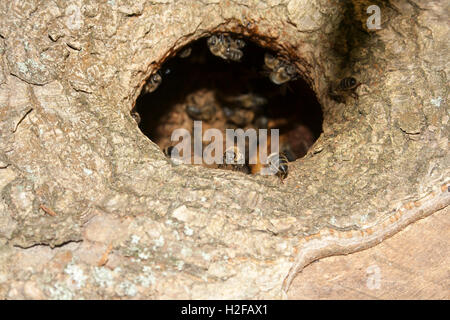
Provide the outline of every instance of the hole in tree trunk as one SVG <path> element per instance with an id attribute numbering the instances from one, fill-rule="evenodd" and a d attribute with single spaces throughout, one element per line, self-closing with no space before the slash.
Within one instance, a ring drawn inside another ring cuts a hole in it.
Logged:
<path id="1" fill-rule="evenodd" d="M 208 38 L 202 38 L 184 47 L 163 64 L 157 74 L 153 73 L 141 93 L 132 112 L 138 120 L 141 131 L 164 151 L 178 143 L 171 140 L 171 135 L 174 130 L 181 128 L 188 130 L 192 136 L 194 120 L 201 120 L 203 133 L 210 128 L 216 128 L 223 132 L 227 129 L 279 129 L 280 139 L 279 150 L 285 153 L 289 161 L 303 157 L 322 131 L 322 114 L 321 107 L 314 92 L 302 78 L 298 76 L 290 81 L 280 84 L 273 83 L 270 79 L 270 71 L 265 65 L 266 52 L 277 57 L 277 52 L 271 52 L 243 38 L 246 44 L 242 49 L 243 55 L 240 61 L 227 60 L 212 54 L 207 44 Z M 157 83 L 161 78 L 162 80 L 157 89 L 153 91 L 152 81 Z M 208 165 L 202 164 L 208 167 L 218 167 L 214 164 Z M 211 142 L 204 142 L 203 149 Z M 289 61 L 281 56 L 281 60 Z M 238 38 L 231 35 L 232 39 Z"/>

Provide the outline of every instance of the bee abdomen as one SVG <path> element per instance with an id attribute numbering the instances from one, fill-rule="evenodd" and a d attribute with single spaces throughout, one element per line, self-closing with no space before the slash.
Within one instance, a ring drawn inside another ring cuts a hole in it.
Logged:
<path id="1" fill-rule="evenodd" d="M 351 77 L 347 77 L 347 78 L 342 79 L 338 85 L 339 89 L 344 90 L 349 90 L 355 88 L 356 84 L 357 86 L 357 81 L 355 78 Z"/>
<path id="2" fill-rule="evenodd" d="M 277 175 L 279 175 L 281 179 L 285 179 L 287 177 L 288 173 L 288 162 L 289 162 L 287 157 L 284 153 L 280 153 L 279 160 L 279 166 L 278 170 Z"/>
<path id="3" fill-rule="evenodd" d="M 286 178 L 288 174 L 289 169 L 288 168 L 288 161 L 289 163 L 287 156 L 282 152 L 278 154 L 274 153 L 268 156 L 269 167 L 272 173 L 276 175 L 282 180 Z"/>

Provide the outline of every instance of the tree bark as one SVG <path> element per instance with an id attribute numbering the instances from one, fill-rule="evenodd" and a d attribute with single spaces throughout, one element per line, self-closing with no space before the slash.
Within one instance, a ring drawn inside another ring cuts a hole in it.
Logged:
<path id="1" fill-rule="evenodd" d="M 448 4 L 444 1 L 327 1 L 323 0 L 205 1 L 54 1 L 1 1 L 0 7 L 0 298 L 259 298 L 282 297 L 296 273 L 312 261 L 327 256 L 351 253 L 371 247 L 413 222 L 450 204 L 448 138 L 450 134 L 448 100 Z M 289 57 L 315 92 L 324 110 L 323 133 L 306 156 L 293 164 L 284 185 L 275 179 L 185 165 L 173 166 L 157 146 L 141 133 L 130 113 L 146 79 L 175 52 L 191 42 L 215 32 L 237 32 L 264 47 Z M 358 99 L 339 103 L 329 97 L 329 85 L 347 76 L 356 76 L 363 84 L 357 88 Z M 381 9 L 381 30 L 368 30 L 366 7 L 376 3 Z"/>

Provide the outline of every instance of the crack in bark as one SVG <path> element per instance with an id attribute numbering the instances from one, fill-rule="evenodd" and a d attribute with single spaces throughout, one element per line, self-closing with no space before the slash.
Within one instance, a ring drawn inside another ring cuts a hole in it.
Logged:
<path id="1" fill-rule="evenodd" d="M 13 130 L 12 131 L 14 134 L 17 131 L 18 127 L 29 114 L 34 110 L 33 108 L 29 108 L 25 113 L 19 120 L 16 124 Z"/>

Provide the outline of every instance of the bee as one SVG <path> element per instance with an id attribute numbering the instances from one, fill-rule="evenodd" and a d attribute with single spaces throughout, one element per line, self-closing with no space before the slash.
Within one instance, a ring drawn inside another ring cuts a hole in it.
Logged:
<path id="1" fill-rule="evenodd" d="M 232 37 L 221 34 L 219 35 L 213 35 L 207 39 L 207 44 L 209 49 L 211 53 L 225 60 L 240 61 L 243 55 L 243 53 L 241 49 L 245 46 L 245 42 L 241 39 L 233 39 Z"/>
<path id="2" fill-rule="evenodd" d="M 218 108 L 214 94 L 212 91 L 205 89 L 201 89 L 188 95 L 185 103 L 186 107 L 183 106 L 184 110 L 189 117 L 194 120 L 199 120 L 208 122 L 214 120 L 218 111 Z"/>
<path id="3" fill-rule="evenodd" d="M 291 64 L 285 61 L 275 57 L 267 52 L 264 57 L 265 67 L 270 70 L 269 77 L 272 82 L 278 85 L 288 82 L 288 81 L 295 80 L 297 76 L 297 72 L 293 64 Z"/>
<path id="4" fill-rule="evenodd" d="M 280 65 L 281 61 L 271 54 L 270 53 L 266 53 L 264 57 L 264 61 L 265 65 L 268 69 L 273 70 L 277 68 Z"/>
<path id="5" fill-rule="evenodd" d="M 338 89 L 343 90 L 350 90 L 357 89 L 355 88 L 359 85 L 356 79 L 352 77 L 348 77 L 343 79 L 339 82 Z"/>
<path id="6" fill-rule="evenodd" d="M 223 157 L 223 164 L 218 164 L 218 168 L 222 169 L 235 171 L 245 173 L 247 174 L 250 173 L 249 168 L 246 163 L 244 155 L 242 154 L 237 146 L 232 146 L 224 152 Z"/>
<path id="7" fill-rule="evenodd" d="M 234 39 L 233 42 L 233 46 L 237 49 L 242 49 L 244 48 L 246 44 L 245 44 L 244 40 L 240 39 Z"/>
<path id="8" fill-rule="evenodd" d="M 268 156 L 268 162 L 271 172 L 273 172 L 280 178 L 281 182 L 287 177 L 289 170 L 288 162 L 289 162 L 288 158 L 284 152 L 280 152 L 279 154 L 275 153 L 272 153 L 272 154 Z"/>
<path id="9" fill-rule="evenodd" d="M 265 164 L 260 162 L 258 154 L 258 160 L 256 164 L 250 165 L 250 172 L 253 174 L 261 174 L 265 168 L 265 174 L 273 174 L 279 177 L 281 182 L 288 176 L 289 170 L 289 160 L 285 153 L 282 152 L 278 153 L 274 153 L 270 154 L 267 158 L 267 163 Z"/>
<path id="10" fill-rule="evenodd" d="M 240 61 L 243 55 L 242 49 L 245 47 L 245 42 L 241 39 L 234 39 L 229 36 L 227 36 L 224 41 L 226 49 L 225 51 L 225 55 L 228 60 L 236 61 Z"/>
<path id="11" fill-rule="evenodd" d="M 296 160 L 296 157 L 290 145 L 286 144 L 284 145 L 283 145 L 281 149 L 281 153 L 285 156 L 289 163 Z"/>
<path id="12" fill-rule="evenodd" d="M 253 111 L 241 108 L 235 108 L 223 107 L 223 112 L 227 120 L 228 121 L 236 125 L 236 126 L 243 127 L 247 125 L 253 121 L 255 115 Z"/>
<path id="13" fill-rule="evenodd" d="M 266 141 L 260 141 L 257 147 L 256 154 L 250 157 L 251 160 L 249 165 L 251 174 L 275 175 L 279 177 L 281 182 L 287 177 L 289 170 L 289 157 L 296 158 L 291 154 L 286 154 L 286 151 L 289 151 L 289 146 L 285 146 L 284 136 L 280 137 L 281 139 L 281 148 L 282 152 L 278 153 L 271 153 L 267 158 L 265 164 L 260 158 L 260 148 L 265 148 L 268 152 L 271 148 L 271 138 L 272 137 L 268 136 Z"/>
<path id="14" fill-rule="evenodd" d="M 144 91 L 145 93 L 149 93 L 153 92 L 158 88 L 162 81 L 162 77 L 159 72 L 156 73 L 150 76 L 149 80 L 147 82 L 144 87 Z"/>
<path id="15" fill-rule="evenodd" d="M 178 57 L 183 58 L 187 58 L 191 55 L 192 51 L 192 48 L 190 47 L 188 47 L 180 51 L 180 54 L 179 52 Z"/>
<path id="16" fill-rule="evenodd" d="M 140 114 L 136 111 L 131 111 L 131 113 L 130 113 L 132 117 L 136 122 L 139 125 L 141 123 L 141 119 Z"/>
<path id="17" fill-rule="evenodd" d="M 293 66 L 289 64 L 284 64 L 272 72 L 270 73 L 269 77 L 272 82 L 279 85 L 295 79 L 297 75 L 297 73 L 294 66 Z"/>
<path id="18" fill-rule="evenodd" d="M 267 104 L 267 99 L 261 96 L 254 94 L 250 93 L 246 93 L 248 94 L 243 94 L 235 96 L 228 96 L 223 99 L 225 103 L 230 104 L 231 104 L 236 107 L 240 108 L 251 109 L 255 110 Z"/>
<path id="19" fill-rule="evenodd" d="M 227 48 L 225 53 L 226 59 L 234 61 L 240 61 L 243 55 L 243 53 L 241 50 L 232 48 Z"/>
<path id="20" fill-rule="evenodd" d="M 226 52 L 226 48 L 224 44 L 224 36 L 222 35 L 219 36 L 213 35 L 207 39 L 207 45 L 212 54 L 224 58 L 222 59 L 227 59 L 224 55 L 225 50 Z"/>
<path id="21" fill-rule="evenodd" d="M 189 116 L 190 117 L 195 120 L 210 121 L 214 119 L 217 112 L 217 110 L 216 106 L 212 103 L 206 103 L 206 104 L 202 106 L 192 105 L 187 105 L 186 108 L 186 112 Z"/>
<path id="22" fill-rule="evenodd" d="M 345 97 L 349 95 L 356 99 L 358 98 L 358 97 L 355 91 L 358 86 L 362 84 L 355 79 L 356 78 L 350 77 L 346 77 L 341 80 L 335 85 L 330 86 L 330 96 L 335 100 L 339 102 L 343 102 L 345 99 Z"/>

